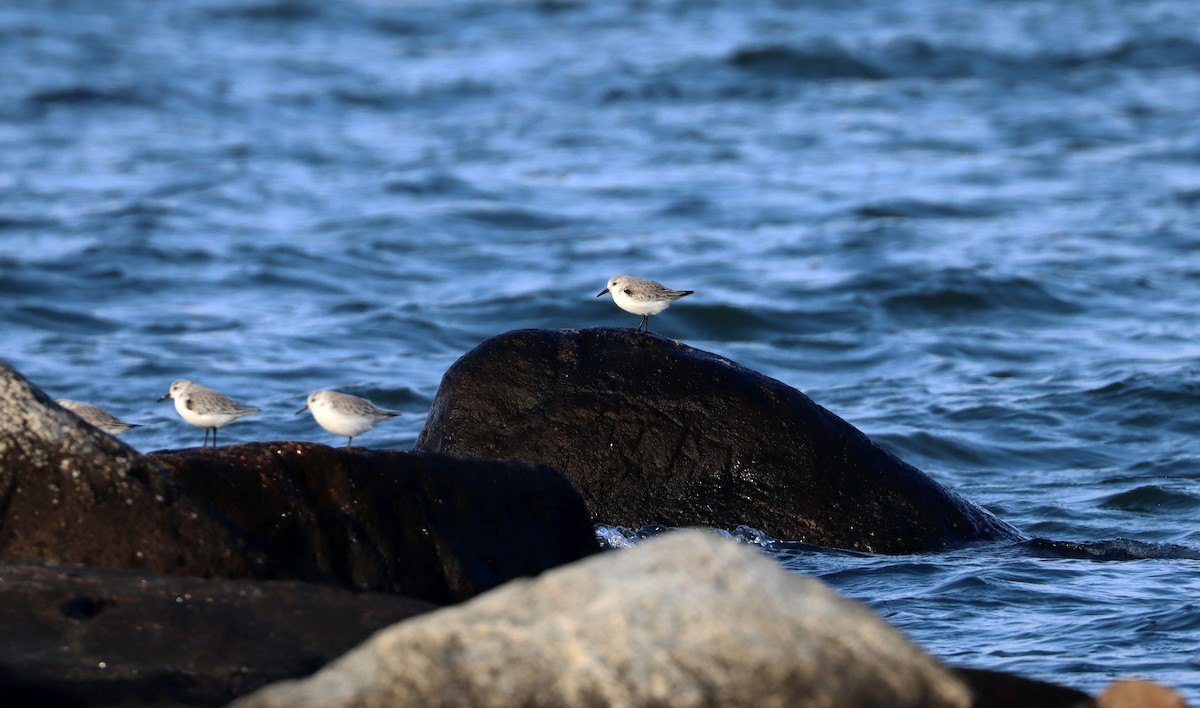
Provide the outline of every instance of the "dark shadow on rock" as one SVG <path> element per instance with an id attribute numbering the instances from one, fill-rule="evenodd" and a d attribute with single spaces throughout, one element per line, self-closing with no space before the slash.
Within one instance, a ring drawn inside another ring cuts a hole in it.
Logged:
<path id="1" fill-rule="evenodd" d="M 919 552 L 974 542 L 1020 538 L 1014 529 L 874 444 L 864 434 L 795 389 L 715 355 L 654 335 L 641 335 L 625 329 L 597 328 L 581 330 L 521 330 L 492 337 L 459 359 L 445 375 L 416 449 L 483 458 L 522 459 L 547 463 L 566 474 L 581 492 L 596 521 L 632 527 L 647 525 L 734 527 L 744 523 L 777 537 L 842 548 L 885 553 Z"/>
<path id="2" fill-rule="evenodd" d="M 533 575 L 600 550 L 583 500 L 563 475 L 544 465 L 516 461 L 470 460 L 445 455 L 330 447 L 316 443 L 276 442 L 150 453 L 150 457 L 169 469 L 189 495 L 218 510 L 272 553 L 295 565 L 313 569 L 323 579 L 359 590 L 397 593 L 441 604 L 461 601 L 517 577 Z"/>
<path id="3" fill-rule="evenodd" d="M 972 708 L 1010 708 L 1016 706 L 1035 706 L 1039 708 L 1092 708 L 1096 704 L 1091 696 L 1078 690 L 999 671 L 983 669 L 955 668 L 953 672 L 970 687 L 974 697 Z"/>
<path id="4" fill-rule="evenodd" d="M 402 597 L 356 593 L 307 583 L 197 579 L 82 566 L 0 563 L 0 626 L 4 627 L 0 651 L 0 706 L 184 705 L 222 705 L 269 682 L 308 675 L 385 626 L 433 609 L 434 605 Z"/>

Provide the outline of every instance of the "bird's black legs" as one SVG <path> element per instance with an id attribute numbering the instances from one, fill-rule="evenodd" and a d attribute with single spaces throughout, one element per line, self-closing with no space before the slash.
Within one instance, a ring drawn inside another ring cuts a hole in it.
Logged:
<path id="1" fill-rule="evenodd" d="M 649 333 L 648 325 L 649 319 L 649 315 L 643 315 L 642 320 L 635 331 Z"/>
<path id="2" fill-rule="evenodd" d="M 207 447 L 208 443 L 209 432 L 210 428 L 205 428 L 204 431 L 205 436 L 203 442 L 202 447 Z"/>
<path id="3" fill-rule="evenodd" d="M 348 448 L 351 444 L 353 437 L 351 436 L 349 436 L 347 440 L 347 446 Z"/>

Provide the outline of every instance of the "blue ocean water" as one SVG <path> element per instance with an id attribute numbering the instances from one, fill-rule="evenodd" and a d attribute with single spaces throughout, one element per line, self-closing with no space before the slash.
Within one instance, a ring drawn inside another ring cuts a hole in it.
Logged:
<path id="1" fill-rule="evenodd" d="M 203 434 L 154 401 L 183 376 L 265 410 L 222 430 L 222 442 L 297 439 L 341 443 L 295 411 L 314 388 L 340 388 L 405 413 L 355 442 L 409 449 L 448 364 L 485 338 L 511 328 L 637 325 L 637 319 L 594 297 L 611 273 L 628 272 L 697 292 L 651 322 L 655 331 L 730 358 L 797 387 L 892 451 L 1035 538 L 1058 540 L 894 558 L 820 549 L 742 529 L 733 535 L 869 604 L 946 662 L 1010 670 L 1095 692 L 1116 676 L 1139 675 L 1173 685 L 1200 703 L 1200 462 L 1194 441 L 1200 426 L 1200 38 L 1200 5 L 1184 0 L 946 0 L 834 3 L 793 0 L 550 0 L 514 2 L 10 0 L 0 13 L 0 355 L 53 396 L 89 401 L 143 426 L 122 438 L 142 451 L 199 444 Z"/>

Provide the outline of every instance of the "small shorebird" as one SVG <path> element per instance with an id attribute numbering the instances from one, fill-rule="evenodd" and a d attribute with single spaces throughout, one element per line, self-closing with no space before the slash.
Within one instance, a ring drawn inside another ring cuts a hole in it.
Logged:
<path id="1" fill-rule="evenodd" d="M 59 406 L 74 413 L 83 420 L 104 432 L 113 436 L 117 436 L 132 428 L 139 427 L 141 425 L 123 422 L 107 411 L 95 405 L 64 399 L 60 399 L 56 401 Z"/>
<path id="2" fill-rule="evenodd" d="M 160 402 L 172 397 L 177 412 L 188 424 L 205 429 L 204 447 L 208 445 L 208 430 L 212 430 L 213 446 L 217 445 L 217 430 L 238 419 L 248 415 L 260 413 L 260 409 L 239 404 L 213 389 L 185 380 L 176 380 L 172 384 L 168 393 L 159 398 Z"/>
<path id="3" fill-rule="evenodd" d="M 336 435 L 347 436 L 347 447 L 351 444 L 353 438 L 371 430 L 380 422 L 389 418 L 396 417 L 398 413 L 379 408 L 369 400 L 332 390 L 318 390 L 309 395 L 305 406 L 296 412 L 296 416 L 308 409 L 319 425 L 327 431 Z"/>
<path id="4" fill-rule="evenodd" d="M 690 290 L 683 291 L 670 289 L 657 282 L 628 275 L 614 275 L 609 280 L 605 289 L 596 295 L 597 298 L 609 292 L 618 307 L 627 312 L 642 316 L 642 320 L 637 329 L 649 333 L 649 317 L 663 311 L 675 301 L 694 292 Z"/>

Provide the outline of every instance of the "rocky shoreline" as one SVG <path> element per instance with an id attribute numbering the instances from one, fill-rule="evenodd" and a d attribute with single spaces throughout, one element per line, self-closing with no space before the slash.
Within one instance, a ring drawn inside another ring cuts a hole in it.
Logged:
<path id="1" fill-rule="evenodd" d="M 795 540 L 862 551 L 902 553 L 1020 538 L 1014 529 L 874 445 L 866 436 L 790 387 L 710 354 L 652 335 L 602 329 L 509 332 L 483 343 L 448 370 L 415 453 L 278 442 L 141 454 L 56 405 L 46 394 L 0 361 L 0 584 L 6 640 L 0 652 L 0 705 L 238 705 L 787 705 L 890 706 L 1095 705 L 1084 693 L 1006 674 L 943 667 L 868 610 L 809 579 L 793 576 L 749 548 L 701 531 L 671 533 L 629 551 L 599 553 L 593 523 L 730 528 L 743 522 Z M 1120 701 L 1107 694 L 1098 705 L 1183 705 Z"/>

